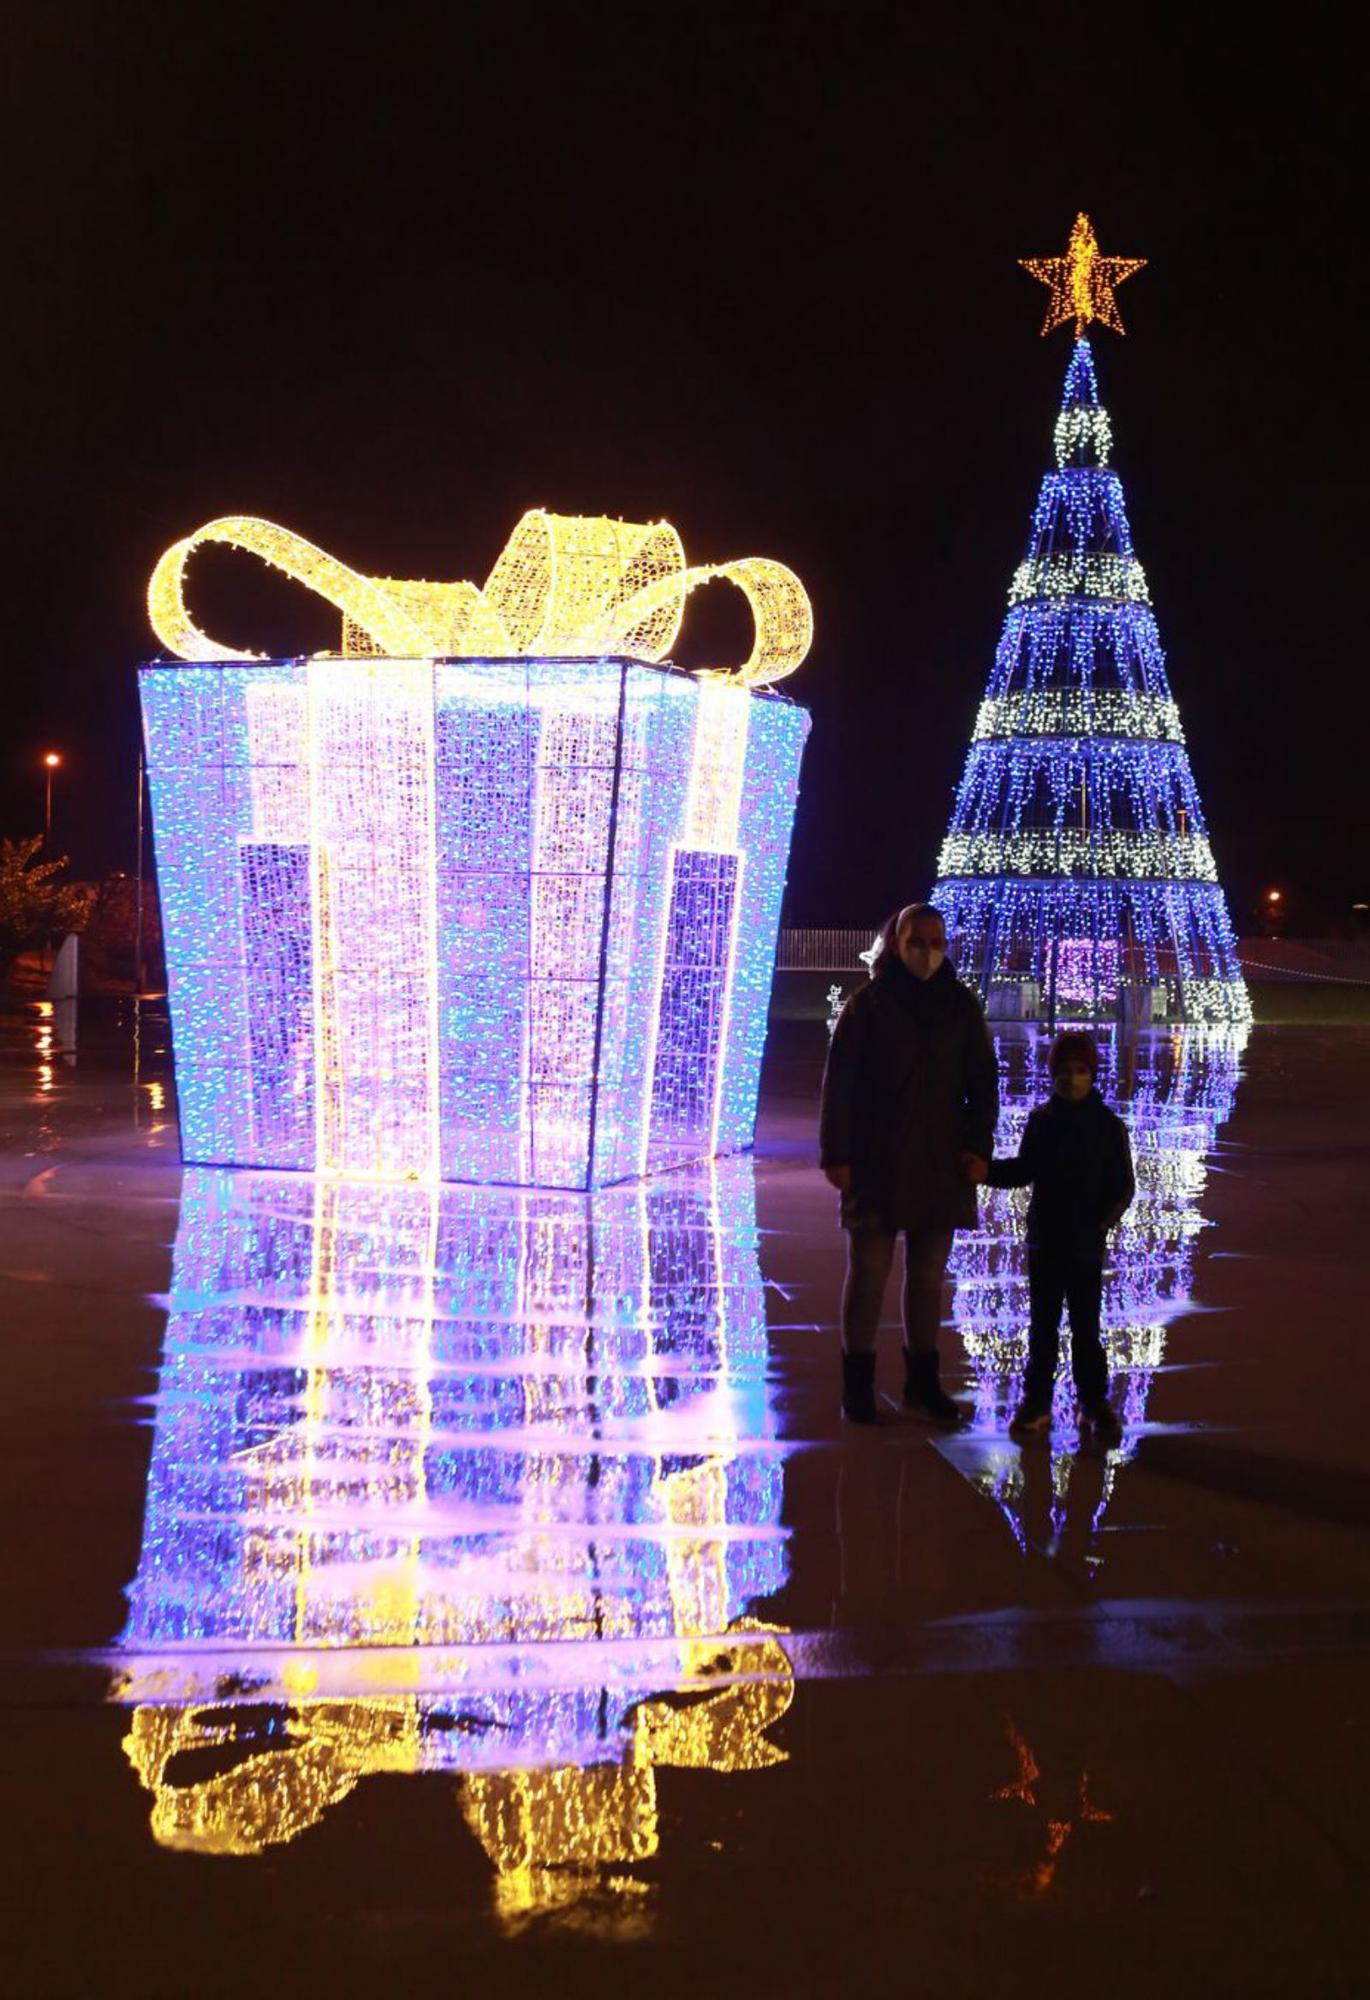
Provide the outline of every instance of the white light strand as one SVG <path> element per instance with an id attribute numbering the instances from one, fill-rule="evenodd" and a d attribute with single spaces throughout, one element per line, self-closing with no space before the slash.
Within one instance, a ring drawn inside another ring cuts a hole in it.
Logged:
<path id="1" fill-rule="evenodd" d="M 1075 687 L 1033 689 L 1011 695 L 986 698 L 981 705 L 973 732 L 973 741 L 1029 735 L 1062 736 L 1113 736 L 1184 743 L 1178 707 L 1172 698 L 1115 689 Z"/>
<path id="2" fill-rule="evenodd" d="M 1216 867 L 1209 842 L 1203 835 L 1166 835 L 1140 831 L 1063 828 L 1022 830 L 1010 834 L 980 833 L 947 835 L 938 859 L 939 878 L 1019 876 L 1035 877 L 1099 875 L 1127 879 L 1170 879 L 1216 883 Z"/>
<path id="3" fill-rule="evenodd" d="M 191 1168 L 183 1183 L 138 1565 L 120 1646 L 119 1695 L 131 1709 L 123 1749 L 150 1798 L 152 1835 L 168 1847 L 211 1855 L 253 1855 L 299 1838 L 373 1774 L 442 1773 L 494 1865 L 496 1906 L 525 1912 L 590 1897 L 597 1914 L 640 1887 L 617 1869 L 657 1852 L 656 1767 L 725 1771 L 784 1761 L 765 1732 L 791 1705 L 794 1676 L 774 1634 L 750 1614 L 788 1578 L 782 1460 L 773 1412 L 751 1162 L 743 1160 L 591 1196 L 389 1186 Z M 471 1647 L 509 1666 L 486 1677 L 471 1728 L 451 1723 L 470 1690 Z"/>
<path id="4" fill-rule="evenodd" d="M 402 661 L 367 658 L 146 668 L 141 677 L 185 1159 L 392 1179 L 488 1181 L 583 1189 L 750 1144 L 799 761 L 809 719 L 794 703 L 624 660 Z"/>
<path id="5" fill-rule="evenodd" d="M 1074 551 L 1031 559 L 1018 566 L 1008 593 L 1011 606 L 1041 598 L 1081 597 L 1149 605 L 1149 586 L 1140 562 L 1131 557 Z"/>
<path id="6" fill-rule="evenodd" d="M 1076 405 L 1062 410 L 1056 421 L 1054 439 L 1057 462 L 1062 469 L 1072 462 L 1078 462 L 1084 454 L 1091 453 L 1099 466 L 1106 466 L 1112 449 L 1112 433 L 1108 412 L 1101 406 Z"/>
<path id="7" fill-rule="evenodd" d="M 957 967 L 994 1011 L 1029 1020 L 1045 1009 L 1094 1019 L 1120 1010 L 1130 1018 L 1227 1024 L 1250 1020 L 1250 1006 L 1142 568 L 1135 556 L 1121 479 L 1107 464 L 1113 443 L 1088 343 L 1080 339 L 1070 359 L 1055 437 L 1057 465 L 1045 473 L 950 820 L 932 896 L 945 917 Z M 1093 294 L 1076 289 L 1075 305 L 1113 324 Z"/>
<path id="8" fill-rule="evenodd" d="M 1245 1032 L 1195 1030 L 1182 1036 L 1101 1037 L 1099 1091 L 1129 1127 L 1137 1180 L 1137 1195 L 1108 1240 L 1100 1328 L 1126 1442 L 1107 1456 L 1104 1480 L 1080 1481 L 1075 1424 L 1078 1408 L 1064 1342 L 1054 1397 L 1057 1423 L 1051 1464 L 1052 1532 L 1062 1535 L 1069 1517 L 1092 1538 L 1102 1529 L 1115 1477 L 1131 1455 L 1137 1428 L 1147 1421 L 1151 1376 L 1165 1362 L 1167 1325 L 1190 1304 L 1196 1248 L 1205 1225 L 1201 1208 L 1210 1156 L 1219 1130 L 1233 1110 Z M 977 1424 L 997 1432 L 1022 1393 L 1031 1306 L 1024 1253 L 1026 1191 L 985 1190 L 977 1231 L 959 1233 L 953 1252 L 954 1319 L 973 1372 Z M 999 1042 L 1001 1117 L 994 1148 L 1001 1157 L 1017 1151 L 1030 1109 L 1047 1096 L 1046 1037 L 1016 1034 Z M 1024 1541 L 1026 1490 L 1020 1453 L 985 1460 L 978 1481 Z"/>

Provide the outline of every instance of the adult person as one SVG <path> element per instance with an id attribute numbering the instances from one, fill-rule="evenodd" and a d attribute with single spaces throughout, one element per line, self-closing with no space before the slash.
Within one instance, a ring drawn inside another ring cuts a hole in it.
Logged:
<path id="1" fill-rule="evenodd" d="M 938 1425 L 955 1426 L 965 1417 L 940 1383 L 938 1345 L 943 1282 L 954 1230 L 977 1225 L 976 1185 L 984 1181 L 998 1115 L 997 1064 L 979 1001 L 955 976 L 942 914 L 928 903 L 911 903 L 884 925 L 870 980 L 848 999 L 838 1019 L 825 1069 L 820 1122 L 820 1167 L 840 1196 L 840 1221 L 848 1236 L 848 1266 L 842 1301 L 842 1412 L 853 1423 L 877 1422 L 874 1391 L 877 1333 L 897 1236 L 905 1236 L 903 1303 L 906 1408 Z"/>

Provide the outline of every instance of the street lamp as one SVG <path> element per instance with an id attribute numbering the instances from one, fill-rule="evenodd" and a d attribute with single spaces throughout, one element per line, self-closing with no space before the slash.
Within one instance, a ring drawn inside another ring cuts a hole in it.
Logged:
<path id="1" fill-rule="evenodd" d="M 50 845 L 52 820 L 52 793 L 54 772 L 61 766 L 62 760 L 58 753 L 50 751 L 44 755 L 43 762 L 45 769 L 45 824 L 44 837 L 45 845 Z"/>

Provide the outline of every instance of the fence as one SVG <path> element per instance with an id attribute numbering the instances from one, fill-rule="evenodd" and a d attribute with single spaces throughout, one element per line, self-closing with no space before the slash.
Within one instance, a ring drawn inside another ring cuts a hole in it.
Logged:
<path id="1" fill-rule="evenodd" d="M 803 971 L 864 973 L 865 969 L 859 954 L 869 950 L 877 933 L 877 925 L 860 929 L 781 929 L 779 935 L 776 968 L 780 972 Z"/>
<path id="2" fill-rule="evenodd" d="M 1370 985 L 1370 945 L 1361 940 L 1295 940 L 1254 938 L 1241 940 L 1237 948 L 1245 971 L 1251 978 L 1292 981 L 1307 980 L 1349 985 Z M 779 934 L 776 968 L 779 972 L 799 971 L 861 973 L 866 970 L 860 955 L 869 949 L 877 933 L 876 925 L 865 928 L 782 929 Z"/>

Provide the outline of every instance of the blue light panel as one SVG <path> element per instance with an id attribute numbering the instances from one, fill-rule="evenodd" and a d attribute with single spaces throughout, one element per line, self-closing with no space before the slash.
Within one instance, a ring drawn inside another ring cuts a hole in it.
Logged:
<path id="1" fill-rule="evenodd" d="M 750 1144 L 779 912 L 807 716 L 790 702 L 627 660 L 405 661 L 372 658 L 148 667 L 140 674 L 185 1159 L 195 1162 L 300 1168 L 382 1179 L 454 1180 L 586 1189 Z"/>

